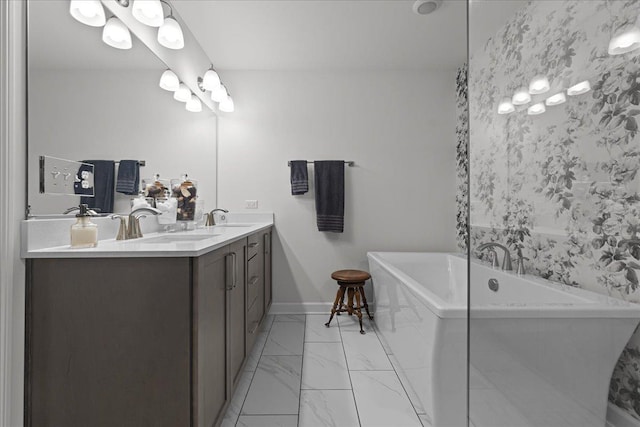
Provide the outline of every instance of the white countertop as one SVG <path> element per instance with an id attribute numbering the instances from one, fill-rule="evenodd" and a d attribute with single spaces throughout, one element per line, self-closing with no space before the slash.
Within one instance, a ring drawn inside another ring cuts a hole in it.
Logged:
<path id="1" fill-rule="evenodd" d="M 37 233 L 29 232 L 29 228 L 36 230 L 42 229 L 43 225 L 34 223 L 47 220 L 26 220 L 23 224 L 23 241 L 22 258 L 111 258 L 134 257 L 197 257 L 227 245 L 255 233 L 273 227 L 273 215 L 263 215 L 253 217 L 249 216 L 237 217 L 237 221 L 230 215 L 230 222 L 211 227 L 201 228 L 189 231 L 182 231 L 170 233 L 164 232 L 146 233 L 143 238 L 118 241 L 114 239 L 99 240 L 97 248 L 73 249 L 68 244 L 45 247 L 33 242 L 34 238 L 29 236 Z M 65 224 L 67 231 L 69 225 Z"/>

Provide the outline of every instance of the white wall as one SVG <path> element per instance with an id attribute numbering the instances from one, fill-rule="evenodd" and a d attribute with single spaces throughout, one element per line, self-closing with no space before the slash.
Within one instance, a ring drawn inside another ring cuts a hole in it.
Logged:
<path id="1" fill-rule="evenodd" d="M 78 203 L 79 197 L 42 195 L 38 193 L 38 155 L 47 155 L 75 160 L 90 159 L 131 159 L 146 160 L 146 166 L 141 169 L 141 178 L 150 177 L 157 172 L 164 178 L 179 178 L 184 172 L 198 181 L 198 194 L 204 199 L 207 210 L 215 207 L 216 191 L 216 116 L 205 107 L 199 114 L 186 111 L 183 104 L 172 99 L 173 93 L 158 88 L 158 80 L 163 70 L 159 64 L 158 69 L 140 70 L 30 70 L 29 163 L 29 200 L 34 214 L 60 213 L 66 208 Z M 116 192 L 114 211 L 119 212 L 130 212 L 130 197 Z"/>
<path id="2" fill-rule="evenodd" d="M 332 271 L 344 268 L 368 269 L 366 251 L 455 251 L 455 70 L 445 71 L 330 72 L 292 71 L 288 72 L 234 71 L 223 73 L 236 102 L 236 111 L 219 118 L 219 207 L 242 211 L 246 199 L 259 199 L 259 210 L 275 212 L 276 232 L 273 243 L 274 267 L 274 309 L 299 311 L 301 303 L 307 303 L 306 310 L 326 311 L 335 296 L 336 284 L 329 278 Z M 305 196 L 291 196 L 287 160 L 343 159 L 356 161 L 356 166 L 346 169 L 345 233 L 319 233 L 316 226 L 313 180 L 313 165 L 309 165 L 310 190 Z"/>

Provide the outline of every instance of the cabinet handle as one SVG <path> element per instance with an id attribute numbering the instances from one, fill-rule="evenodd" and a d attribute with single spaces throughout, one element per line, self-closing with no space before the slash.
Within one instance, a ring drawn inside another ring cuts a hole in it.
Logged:
<path id="1" fill-rule="evenodd" d="M 253 242 L 249 244 L 250 249 L 251 248 L 254 248 L 260 245 L 259 244 L 258 242 Z"/>
<path id="2" fill-rule="evenodd" d="M 236 252 L 232 252 L 231 254 L 233 259 L 233 278 L 232 289 L 234 289 L 236 287 L 237 283 L 237 256 Z"/>
<path id="3" fill-rule="evenodd" d="M 249 284 L 249 285 L 253 286 L 254 285 L 258 282 L 259 278 L 259 276 L 254 276 L 250 279 Z"/>
<path id="4" fill-rule="evenodd" d="M 234 265 L 233 260 L 233 254 L 229 254 L 225 256 L 225 259 L 227 268 L 225 277 L 226 281 L 226 287 L 225 285 L 226 290 L 232 290 L 233 288 L 233 276 L 235 273 Z"/>
<path id="5" fill-rule="evenodd" d="M 265 246 L 264 252 L 265 254 L 269 254 L 269 250 L 270 244 L 269 240 L 270 236 L 269 234 L 265 234 L 264 236 Z"/>
<path id="6" fill-rule="evenodd" d="M 259 325 L 259 321 L 255 321 L 257 322 L 254 322 L 254 325 L 252 329 L 247 332 L 250 334 L 254 334 L 256 331 Z"/>

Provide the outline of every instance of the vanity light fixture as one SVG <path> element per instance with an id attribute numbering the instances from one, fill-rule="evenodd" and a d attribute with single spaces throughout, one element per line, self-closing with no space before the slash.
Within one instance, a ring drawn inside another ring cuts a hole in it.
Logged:
<path id="1" fill-rule="evenodd" d="M 181 102 L 186 102 L 190 100 L 192 94 L 188 87 L 183 83 L 179 83 L 179 88 L 175 91 L 174 95 L 174 99 Z"/>
<path id="2" fill-rule="evenodd" d="M 105 25 L 106 21 L 105 13 L 102 4 L 99 0 L 71 0 L 69 10 L 72 17 L 83 24 L 95 27 L 101 27 Z"/>
<path id="3" fill-rule="evenodd" d="M 178 78 L 176 74 L 172 71 L 168 69 L 168 70 L 164 71 L 162 75 L 160 80 L 159 85 L 162 89 L 169 91 L 174 91 L 178 90 L 180 83 Z"/>
<path id="4" fill-rule="evenodd" d="M 551 96 L 545 100 L 545 104 L 548 106 L 552 106 L 559 105 L 565 102 L 566 102 L 566 98 L 564 92 L 560 92 Z"/>
<path id="5" fill-rule="evenodd" d="M 531 101 L 531 97 L 526 87 L 520 87 L 515 93 L 512 98 L 512 103 L 515 105 L 523 105 L 528 103 Z"/>
<path id="6" fill-rule="evenodd" d="M 587 92 L 591 90 L 590 84 L 588 80 L 587 80 L 580 82 L 572 86 L 567 89 L 567 95 L 572 96 L 576 96 Z"/>
<path id="7" fill-rule="evenodd" d="M 130 49 L 132 46 L 132 42 L 131 35 L 128 28 L 117 18 L 113 15 L 106 23 L 103 29 L 102 40 L 110 46 L 119 49 Z"/>
<path id="8" fill-rule="evenodd" d="M 185 107 L 187 111 L 194 112 L 201 112 L 202 110 L 202 105 L 200 100 L 196 95 L 192 94 L 191 93 L 190 98 L 186 103 Z"/>
<path id="9" fill-rule="evenodd" d="M 203 90 L 207 90 L 212 91 L 219 89 L 221 85 L 221 82 L 219 76 L 212 66 L 205 73 L 202 80 L 202 86 Z"/>
<path id="10" fill-rule="evenodd" d="M 228 96 L 226 88 L 221 82 L 220 85 L 211 92 L 211 98 L 214 102 L 218 102 L 219 103 L 225 99 Z"/>
<path id="11" fill-rule="evenodd" d="M 549 81 L 547 77 L 542 75 L 538 75 L 533 78 L 529 85 L 529 94 L 535 95 L 545 93 L 550 90 L 550 85 Z"/>
<path id="12" fill-rule="evenodd" d="M 640 24 L 639 26 L 640 16 L 634 25 L 625 25 L 619 29 L 619 30 L 611 39 L 608 46 L 608 53 L 611 55 L 620 55 L 640 48 Z"/>
<path id="13" fill-rule="evenodd" d="M 530 115 L 538 115 L 544 113 L 546 110 L 545 105 L 542 103 L 538 103 L 531 106 L 527 109 L 527 114 Z"/>
<path id="14" fill-rule="evenodd" d="M 498 114 L 502 115 L 511 113 L 515 111 L 515 108 L 513 104 L 509 98 L 504 98 L 500 103 L 498 107 Z"/>
<path id="15" fill-rule="evenodd" d="M 154 27 L 160 27 L 164 21 L 164 12 L 160 0 L 134 0 L 132 7 L 132 15 L 140 22 L 146 25 Z"/>
<path id="16" fill-rule="evenodd" d="M 158 30 L 157 39 L 161 45 L 167 48 L 176 50 L 184 48 L 184 36 L 181 27 L 171 13 L 169 16 L 165 18 L 163 23 Z"/>
<path id="17" fill-rule="evenodd" d="M 226 98 L 222 100 L 219 104 L 218 108 L 223 112 L 233 112 L 234 110 L 234 103 L 232 97 L 227 94 Z"/>

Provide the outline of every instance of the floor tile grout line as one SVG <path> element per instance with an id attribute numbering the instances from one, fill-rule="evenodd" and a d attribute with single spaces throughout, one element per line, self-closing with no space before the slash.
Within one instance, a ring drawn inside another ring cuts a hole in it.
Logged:
<path id="1" fill-rule="evenodd" d="M 305 343 L 306 331 L 307 317 L 305 314 L 304 319 L 303 338 L 301 366 L 300 373 L 299 398 L 298 407 L 297 422 L 296 426 L 300 427 L 300 416 L 302 400 L 302 381 L 304 369 L 304 363 Z"/>
<path id="2" fill-rule="evenodd" d="M 360 415 L 357 403 L 355 396 L 355 392 L 351 376 L 351 372 L 349 369 L 349 364 L 347 359 L 346 352 L 344 346 L 344 339 L 342 334 L 342 330 L 340 326 L 340 323 L 338 319 L 336 319 L 338 326 L 339 333 L 341 340 L 341 345 L 343 350 L 343 354 L 345 358 L 345 363 L 347 367 L 347 373 L 349 377 L 349 381 L 351 385 L 352 396 L 354 405 L 355 408 L 359 426 L 362 426 L 362 421 L 361 423 Z"/>

